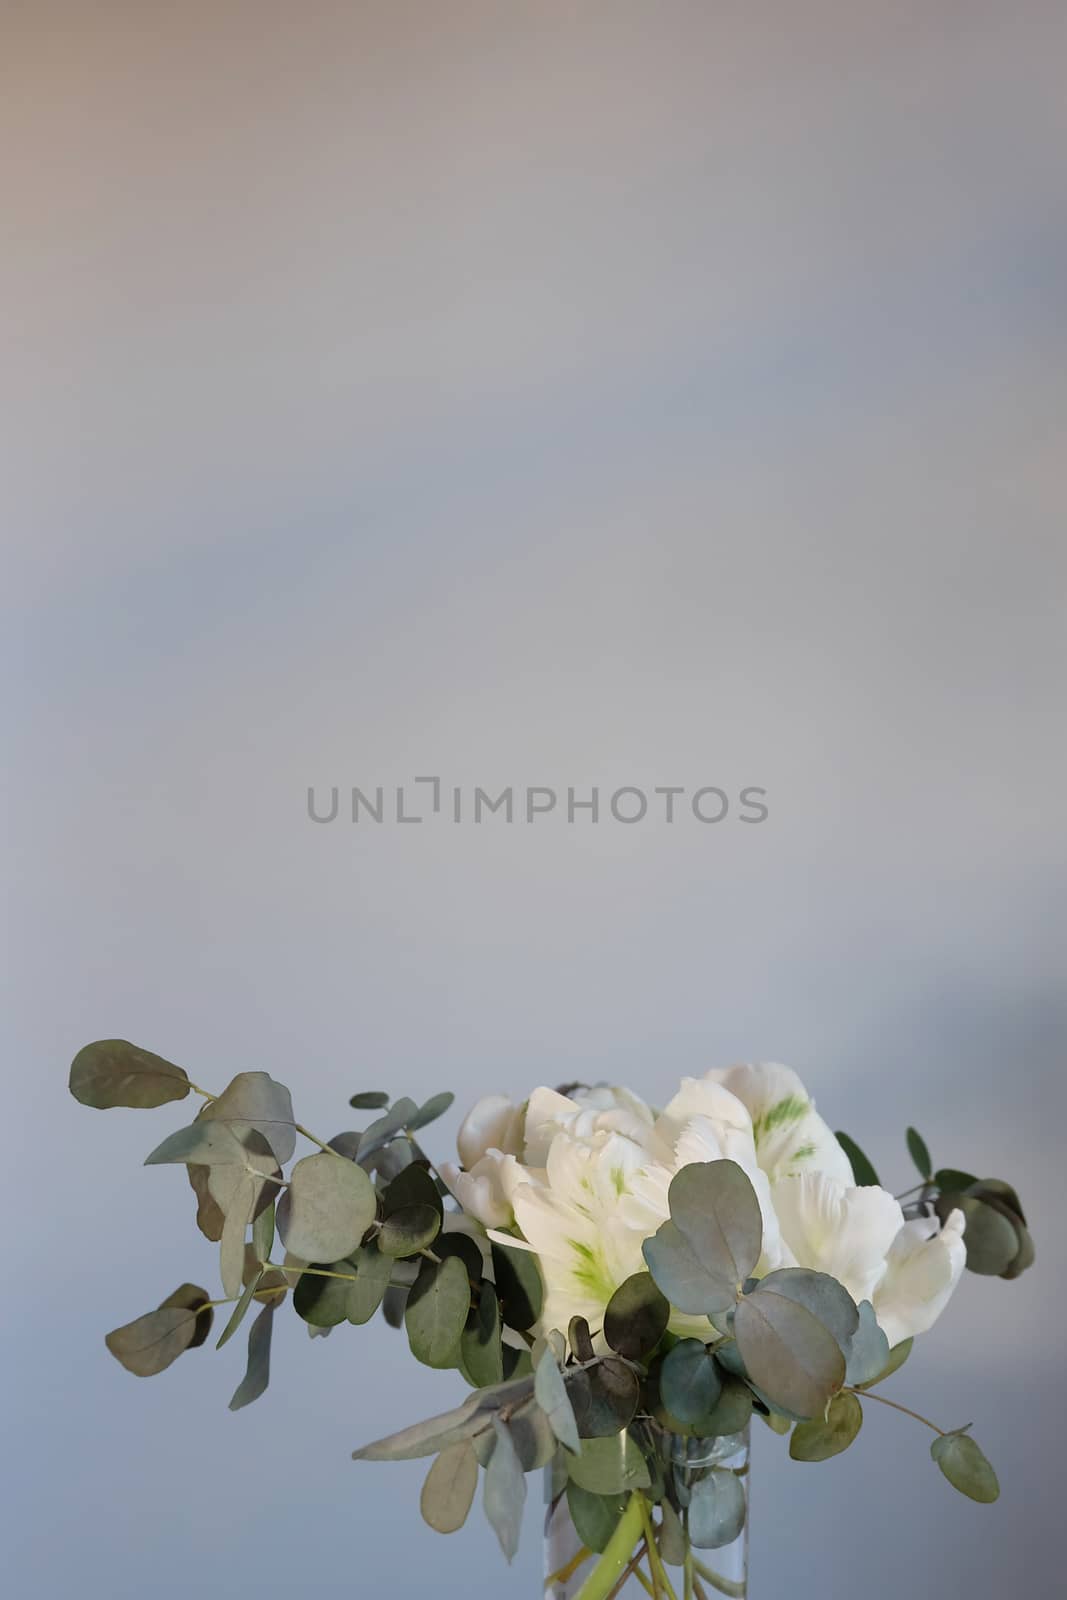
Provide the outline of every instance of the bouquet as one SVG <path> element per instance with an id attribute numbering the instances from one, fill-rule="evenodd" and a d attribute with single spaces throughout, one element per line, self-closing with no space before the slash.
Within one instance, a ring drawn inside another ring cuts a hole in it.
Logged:
<path id="1" fill-rule="evenodd" d="M 382 1315 L 405 1334 L 417 1362 L 458 1373 L 471 1392 L 454 1408 L 354 1451 L 355 1460 L 433 1459 L 420 1497 L 424 1520 L 444 1534 L 463 1525 L 482 1479 L 482 1506 L 509 1561 L 517 1550 L 529 1472 L 546 1472 L 547 1594 L 609 1600 L 635 1584 L 660 1600 L 707 1600 L 708 1590 L 742 1597 L 746 1591 L 748 1432 L 754 1416 L 783 1438 L 794 1461 L 821 1462 L 849 1448 L 871 1402 L 905 1412 L 932 1432 L 931 1457 L 951 1486 L 981 1503 L 997 1499 L 997 1476 L 967 1428 L 945 1429 L 878 1392 L 945 1308 L 964 1269 L 1011 1280 L 1033 1262 L 1034 1248 L 1016 1192 L 1005 1182 L 934 1165 L 919 1133 L 906 1132 L 919 1181 L 894 1197 L 854 1141 L 829 1129 L 794 1071 L 781 1065 L 742 1065 L 688 1079 L 659 1112 L 622 1087 L 537 1088 L 521 1106 L 498 1094 L 479 1101 L 460 1126 L 457 1163 L 430 1160 L 421 1133 L 453 1103 L 447 1092 L 421 1104 L 375 1091 L 351 1097 L 370 1123 L 324 1141 L 295 1120 L 289 1090 L 264 1072 L 241 1072 L 217 1095 L 195 1085 L 181 1067 L 122 1040 L 91 1043 L 72 1062 L 70 1091 L 89 1107 L 156 1107 L 196 1095 L 204 1101 L 194 1121 L 163 1139 L 145 1163 L 186 1167 L 200 1230 L 220 1247 L 221 1298 L 189 1282 L 105 1340 L 113 1356 L 134 1375 L 153 1376 L 208 1339 L 216 1309 L 228 1312 L 216 1347 L 227 1344 L 251 1312 L 246 1371 L 229 1405 L 238 1410 L 268 1387 L 272 1322 L 286 1300 L 315 1337 Z M 318 1148 L 294 1161 L 299 1138 Z"/>

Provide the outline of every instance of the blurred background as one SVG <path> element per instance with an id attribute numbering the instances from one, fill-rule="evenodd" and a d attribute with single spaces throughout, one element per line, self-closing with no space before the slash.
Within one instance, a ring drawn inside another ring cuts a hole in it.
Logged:
<path id="1" fill-rule="evenodd" d="M 1038 1265 L 1015 1285 L 969 1277 L 892 1392 L 951 1427 L 971 1421 L 1003 1479 L 994 1509 L 956 1497 L 929 1460 L 926 1430 L 876 1407 L 847 1458 L 798 1467 L 765 1429 L 755 1441 L 752 1597 L 962 1595 L 1053 1594 L 1062 1546 L 1055 1394 L 1062 1379 L 1064 1062 L 1067 277 L 1065 14 L 1060 3 L 559 3 L 0 0 L 4 617 L 9 736 L 5 808 L 8 1117 L 3 1542 L 14 1593 L 48 1600 L 269 1594 L 487 1596 L 540 1593 L 537 1484 L 512 1578 L 480 1516 L 443 1542 L 417 1518 L 422 1467 L 352 1464 L 354 1445 L 454 1402 L 457 1380 L 419 1368 L 382 1322 L 311 1343 L 297 1318 L 280 1319 L 268 1396 L 238 1416 L 225 1409 L 244 1364 L 244 1337 L 140 1383 L 107 1357 L 102 1337 L 188 1279 L 216 1284 L 215 1250 L 195 1232 L 184 1174 L 140 1163 L 187 1109 L 97 1114 L 67 1098 L 68 1060 L 90 1038 L 124 1035 L 181 1063 L 208 1088 L 260 1067 L 291 1085 L 301 1119 L 325 1137 L 351 1124 L 354 1089 L 458 1093 L 434 1148 L 449 1150 L 461 1105 L 486 1092 L 577 1079 L 618 1079 L 662 1100 L 680 1075 L 746 1058 L 788 1060 L 897 1189 L 911 1182 L 902 1129 L 917 1122 L 937 1161 L 1015 1179 L 1031 1214 Z M 306 788 L 395 786 L 427 773 L 464 788 L 666 786 L 767 789 L 765 824 L 590 820 L 396 826 L 308 821 Z"/>

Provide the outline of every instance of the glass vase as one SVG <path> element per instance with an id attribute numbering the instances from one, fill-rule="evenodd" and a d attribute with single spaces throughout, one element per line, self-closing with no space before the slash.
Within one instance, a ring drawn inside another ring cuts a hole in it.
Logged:
<path id="1" fill-rule="evenodd" d="M 722 1594 L 740 1600 L 747 1595 L 749 1508 L 749 1430 L 712 1438 L 695 1438 L 667 1432 L 647 1422 L 632 1430 L 650 1467 L 651 1485 L 640 1492 L 641 1505 L 615 1497 L 615 1510 L 625 1503 L 629 1512 L 625 1527 L 617 1523 L 619 1537 L 599 1551 L 589 1549 L 574 1521 L 584 1521 L 560 1462 L 545 1471 L 544 1600 L 637 1600 L 638 1595 L 661 1595 L 663 1600 L 713 1600 Z"/>

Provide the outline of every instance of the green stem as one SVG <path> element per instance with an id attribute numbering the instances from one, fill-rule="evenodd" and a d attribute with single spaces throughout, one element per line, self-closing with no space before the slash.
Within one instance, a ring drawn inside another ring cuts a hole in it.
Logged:
<path id="1" fill-rule="evenodd" d="M 914 1411 L 898 1403 L 870 1391 L 850 1387 L 844 1391 L 855 1395 L 863 1401 L 870 1400 L 890 1407 L 922 1423 L 941 1436 L 946 1436 L 946 1430 L 941 1429 L 929 1419 Z"/>
<path id="2" fill-rule="evenodd" d="M 641 1537 L 643 1524 L 642 1508 L 643 1502 L 641 1495 L 635 1492 L 631 1496 L 624 1513 L 592 1572 L 588 1575 L 574 1600 L 606 1600 L 629 1564 L 636 1544 Z"/>
<path id="3" fill-rule="evenodd" d="M 668 1596 L 668 1600 L 678 1600 L 661 1559 L 647 1502 L 643 1494 L 639 1496 L 643 1523 L 649 1554 L 649 1563 L 652 1573 L 654 1587 Z"/>
<path id="4" fill-rule="evenodd" d="M 747 1587 L 745 1581 L 736 1581 L 723 1577 L 716 1573 L 693 1555 L 693 1565 L 696 1572 L 719 1593 L 733 1597 L 737 1600 L 742 1600 L 746 1593 Z"/>

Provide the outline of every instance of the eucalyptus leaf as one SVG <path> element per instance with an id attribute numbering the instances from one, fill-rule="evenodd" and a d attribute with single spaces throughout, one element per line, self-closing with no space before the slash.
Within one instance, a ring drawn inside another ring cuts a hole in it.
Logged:
<path id="1" fill-rule="evenodd" d="M 664 1357 L 659 1376 L 660 1397 L 670 1415 L 689 1425 L 697 1424 L 711 1413 L 722 1392 L 721 1370 L 702 1342 L 695 1339 L 682 1339 Z"/>
<path id="2" fill-rule="evenodd" d="M 69 1090 L 81 1104 L 100 1109 L 117 1107 L 152 1108 L 184 1098 L 190 1093 L 191 1084 L 184 1069 L 121 1038 L 96 1041 L 82 1048 L 74 1058 L 70 1071 Z"/>
<path id="3" fill-rule="evenodd" d="M 483 1504 L 486 1516 L 496 1535 L 506 1559 L 511 1563 L 518 1549 L 523 1511 L 526 1495 L 525 1476 L 506 1424 L 497 1416 L 493 1417 L 495 1445 L 486 1470 L 483 1492 Z"/>
<path id="4" fill-rule="evenodd" d="M 480 1285 L 477 1303 L 472 1305 L 460 1341 L 460 1364 L 465 1377 L 478 1389 L 503 1381 L 503 1358 L 499 1304 L 493 1286 L 486 1281 Z"/>
<path id="5" fill-rule="evenodd" d="M 778 1436 L 788 1435 L 793 1425 L 789 1418 L 780 1413 L 772 1411 L 766 1414 L 759 1413 L 767 1426 Z"/>
<path id="6" fill-rule="evenodd" d="M 290 1091 L 264 1071 L 253 1071 L 238 1073 L 220 1096 L 210 1102 L 203 1110 L 202 1119 L 207 1122 L 216 1122 L 229 1126 L 241 1140 L 249 1128 L 261 1135 L 281 1166 L 289 1161 L 295 1151 L 296 1132 Z"/>
<path id="7" fill-rule="evenodd" d="M 365 1169 L 375 1171 L 381 1180 L 387 1183 L 393 1180 L 405 1170 L 415 1163 L 415 1153 L 411 1142 L 403 1137 L 396 1137 L 363 1163 Z M 433 1184 L 434 1195 L 441 1198 L 436 1184 Z"/>
<path id="8" fill-rule="evenodd" d="M 847 1355 L 859 1326 L 860 1319 L 858 1307 L 842 1284 L 829 1274 L 803 1268 L 780 1268 L 770 1273 L 759 1282 L 758 1289 L 763 1293 L 784 1296 L 805 1308 L 832 1334 L 843 1355 Z"/>
<path id="9" fill-rule="evenodd" d="M 904 1364 L 911 1352 L 913 1344 L 913 1337 L 908 1337 L 893 1347 L 884 1366 L 877 1376 L 859 1385 L 865 1389 L 869 1389 L 884 1381 L 895 1373 Z"/>
<path id="10" fill-rule="evenodd" d="M 966 1249 L 966 1265 L 969 1270 L 981 1275 L 1000 1275 L 1011 1268 L 1019 1252 L 1019 1236 L 1016 1223 L 988 1202 L 971 1196 L 953 1196 L 953 1206 L 963 1210 L 965 1218 L 964 1242 Z"/>
<path id="11" fill-rule="evenodd" d="M 211 1242 L 218 1243 L 221 1239 L 225 1216 L 211 1192 L 209 1185 L 210 1168 L 206 1165 L 188 1164 L 186 1168 L 189 1182 L 197 1201 L 196 1223 L 202 1234 Z"/>
<path id="12" fill-rule="evenodd" d="M 304 1321 L 317 1328 L 332 1328 L 347 1319 L 350 1293 L 355 1288 L 359 1278 L 352 1262 L 346 1258 L 333 1262 L 314 1263 L 316 1271 L 307 1271 L 302 1274 L 293 1291 L 293 1308 Z M 319 1274 L 326 1272 L 337 1275 L 327 1277 Z"/>
<path id="13" fill-rule="evenodd" d="M 927 1145 L 922 1137 L 914 1127 L 908 1127 L 906 1134 L 906 1141 L 909 1154 L 921 1176 L 927 1180 L 931 1179 L 933 1168 Z"/>
<path id="14" fill-rule="evenodd" d="M 831 1395 L 841 1388 L 845 1374 L 845 1360 L 836 1337 L 804 1305 L 786 1295 L 765 1287 L 767 1280 L 738 1304 L 734 1322 L 735 1339 L 751 1381 L 786 1410 L 803 1419 L 821 1415 Z"/>
<path id="15" fill-rule="evenodd" d="M 469 1513 L 477 1487 L 478 1465 L 474 1450 L 469 1440 L 463 1440 L 442 1451 L 432 1465 L 423 1486 L 420 1498 L 421 1515 L 428 1525 L 439 1533 L 448 1534 L 461 1529 Z"/>
<path id="16" fill-rule="evenodd" d="M 858 1304 L 859 1323 L 846 1354 L 846 1381 L 851 1387 L 876 1382 L 885 1371 L 890 1358 L 888 1339 L 878 1324 L 871 1302 L 866 1299 Z"/>
<path id="17" fill-rule="evenodd" d="M 429 1246 L 436 1240 L 441 1224 L 440 1213 L 434 1207 L 419 1203 L 395 1212 L 383 1221 L 377 1240 L 379 1251 L 386 1256 L 399 1259 L 415 1255 Z"/>
<path id="18" fill-rule="evenodd" d="M 753 1394 L 747 1383 L 732 1375 L 724 1373 L 722 1377 L 722 1391 L 713 1408 L 700 1422 L 700 1431 L 707 1437 L 721 1437 L 740 1433 L 749 1423 L 753 1410 Z"/>
<path id="19" fill-rule="evenodd" d="M 411 1099 L 403 1097 L 396 1101 L 384 1115 L 371 1123 L 362 1135 L 358 1149 L 358 1160 L 362 1162 L 375 1153 L 406 1127 L 411 1117 L 417 1114 L 417 1107 Z"/>
<path id="20" fill-rule="evenodd" d="M 379 1307 L 389 1286 L 393 1267 L 392 1259 L 381 1255 L 375 1242 L 371 1241 L 349 1258 L 357 1281 L 346 1286 L 345 1314 L 352 1325 L 363 1325 L 370 1321 Z"/>
<path id="21" fill-rule="evenodd" d="M 619 1354 L 632 1360 L 641 1360 L 655 1348 L 666 1330 L 670 1315 L 670 1305 L 648 1272 L 639 1272 L 630 1276 L 617 1288 L 609 1301 L 604 1314 L 604 1334 L 609 1346 Z"/>
<path id="22" fill-rule="evenodd" d="M 382 1298 L 381 1305 L 382 1315 L 388 1326 L 398 1330 L 403 1327 L 406 1307 L 410 1289 L 406 1286 L 390 1284 Z"/>
<path id="23" fill-rule="evenodd" d="M 451 1091 L 444 1091 L 429 1098 L 408 1120 L 406 1125 L 409 1132 L 413 1132 L 428 1125 L 446 1113 L 454 1102 L 455 1096 Z"/>
<path id="24" fill-rule="evenodd" d="M 525 1404 L 511 1414 L 508 1425 L 512 1441 L 524 1472 L 539 1470 L 548 1465 L 557 1455 L 558 1447 L 556 1436 L 543 1410 L 537 1404 Z"/>
<path id="25" fill-rule="evenodd" d="M 613 1495 L 650 1487 L 651 1479 L 648 1466 L 638 1445 L 628 1432 L 622 1431 L 613 1436 L 584 1439 L 580 1455 L 568 1456 L 567 1462 L 570 1479 L 592 1494 Z"/>
<path id="26" fill-rule="evenodd" d="M 644 1258 L 657 1285 L 673 1306 L 687 1314 L 706 1314 L 724 1310 L 733 1303 L 738 1287 L 753 1272 L 762 1246 L 762 1220 L 758 1200 L 748 1177 L 734 1161 L 721 1160 L 708 1163 L 694 1163 L 682 1168 L 671 1181 L 668 1196 L 671 1216 L 643 1246 Z"/>
<path id="27" fill-rule="evenodd" d="M 935 1171 L 932 1182 L 941 1190 L 960 1191 L 965 1191 L 980 1181 L 974 1175 L 957 1169 L 945 1168 Z"/>
<path id="28" fill-rule="evenodd" d="M 994 1470 L 975 1440 L 967 1432 L 959 1431 L 938 1436 L 931 1446 L 931 1454 L 943 1474 L 959 1492 L 980 1503 L 993 1503 L 999 1496 L 999 1484 Z"/>
<path id="29" fill-rule="evenodd" d="M 471 1301 L 470 1286 L 463 1263 L 456 1257 L 447 1257 L 439 1263 L 426 1261 L 423 1265 L 409 1295 L 404 1318 L 410 1346 L 417 1360 L 430 1367 L 447 1368 L 455 1364 Z"/>
<path id="30" fill-rule="evenodd" d="M 248 1280 L 216 1345 L 216 1349 L 221 1349 L 235 1333 L 246 1313 L 258 1287 L 262 1274 L 258 1273 Z"/>
<path id="31" fill-rule="evenodd" d="M 582 1363 L 592 1362 L 595 1352 L 587 1319 L 581 1316 L 571 1317 L 568 1333 L 568 1342 L 575 1359 Z"/>
<path id="32" fill-rule="evenodd" d="M 586 1439 L 612 1436 L 630 1424 L 638 1408 L 640 1397 L 640 1385 L 636 1374 L 623 1362 L 614 1358 L 605 1358 L 592 1367 L 567 1372 L 566 1382 L 580 1436 Z"/>
<path id="33" fill-rule="evenodd" d="M 225 1294 L 229 1299 L 240 1294 L 244 1279 L 245 1249 L 248 1229 L 263 1187 L 263 1179 L 246 1171 L 242 1176 L 232 1192 L 226 1213 L 220 1244 L 220 1276 Z"/>
<path id="34" fill-rule="evenodd" d="M 484 1271 L 484 1260 L 481 1249 L 475 1239 L 468 1234 L 457 1231 L 444 1231 L 438 1235 L 434 1245 L 434 1253 L 440 1258 L 450 1255 L 458 1256 L 464 1263 L 473 1287 L 481 1283 Z"/>
<path id="35" fill-rule="evenodd" d="M 372 1183 L 362 1168 L 333 1153 L 323 1152 L 302 1159 L 292 1168 L 284 1226 L 282 1208 L 278 1212 L 278 1226 L 288 1251 L 307 1260 L 336 1260 L 350 1255 L 358 1247 L 376 1215 L 377 1199 Z"/>
<path id="36" fill-rule="evenodd" d="M 843 1452 L 856 1438 L 863 1421 L 862 1407 L 854 1394 L 842 1392 L 834 1396 L 829 1405 L 826 1417 L 800 1422 L 794 1427 L 790 1443 L 790 1455 L 792 1459 L 804 1462 L 821 1462 Z"/>
<path id="37" fill-rule="evenodd" d="M 859 1146 L 848 1134 L 838 1131 L 835 1136 L 850 1161 L 856 1186 L 880 1186 L 880 1181 L 873 1165 Z"/>
<path id="38" fill-rule="evenodd" d="M 363 1091 L 350 1096 L 349 1105 L 355 1109 L 380 1109 L 389 1105 L 390 1095 L 383 1091 Z"/>
<path id="39" fill-rule="evenodd" d="M 570 1398 L 563 1378 L 551 1348 L 546 1348 L 535 1366 L 534 1397 L 544 1412 L 554 1435 L 568 1451 L 577 1452 L 582 1448 Z"/>
<path id="40" fill-rule="evenodd" d="M 275 1304 L 266 1304 L 262 1309 L 250 1328 L 246 1372 L 229 1403 L 229 1409 L 233 1411 L 241 1409 L 262 1396 L 269 1384 L 271 1339 Z"/>
<path id="41" fill-rule="evenodd" d="M 459 1407 L 421 1422 L 416 1423 L 354 1451 L 353 1460 L 411 1460 L 433 1454 L 488 1427 L 488 1417 L 504 1405 L 515 1406 L 533 1394 L 533 1380 L 528 1379 L 512 1384 L 500 1385 L 491 1390 L 471 1394 Z"/>
<path id="42" fill-rule="evenodd" d="M 411 1161 L 387 1184 L 382 1196 L 382 1216 L 387 1219 L 416 1205 L 426 1206 L 434 1211 L 439 1221 L 443 1220 L 443 1203 L 434 1181 L 426 1165 L 419 1161 Z"/>
<path id="43" fill-rule="evenodd" d="M 263 1136 L 254 1130 L 247 1129 L 241 1142 L 243 1153 L 243 1164 L 224 1162 L 205 1167 L 207 1193 L 223 1217 L 220 1241 L 223 1237 L 226 1219 L 234 1209 L 239 1210 L 246 1226 L 254 1220 L 284 1193 L 279 1187 L 281 1172 L 275 1157 Z"/>
<path id="44" fill-rule="evenodd" d="M 240 1167 L 245 1166 L 247 1151 L 237 1132 L 227 1124 L 205 1120 L 202 1113 L 194 1123 L 173 1133 L 161 1142 L 145 1159 L 144 1165 L 190 1163 L 207 1166 L 228 1165 Z"/>
<path id="45" fill-rule="evenodd" d="M 495 1284 L 504 1323 L 512 1329 L 521 1332 L 529 1330 L 540 1317 L 543 1301 L 543 1286 L 536 1256 L 529 1250 L 504 1246 L 493 1240 L 491 1250 Z"/>
<path id="46" fill-rule="evenodd" d="M 680 1519 L 669 1499 L 664 1499 L 661 1508 L 661 1523 L 659 1533 L 659 1549 L 662 1560 L 668 1565 L 680 1567 L 685 1563 L 688 1547 L 686 1536 Z"/>
<path id="47" fill-rule="evenodd" d="M 625 1493 L 605 1495 L 590 1492 L 571 1479 L 565 1487 L 568 1508 L 574 1528 L 582 1545 L 595 1553 L 603 1553 L 620 1520 L 630 1497 Z"/>
<path id="48" fill-rule="evenodd" d="M 718 1549 L 733 1543 L 743 1531 L 746 1515 L 746 1498 L 743 1482 L 732 1471 L 716 1468 L 693 1485 L 688 1512 L 688 1526 L 690 1541 L 698 1549 Z"/>
<path id="49" fill-rule="evenodd" d="M 184 1285 L 155 1310 L 109 1333 L 105 1340 L 108 1350 L 129 1372 L 141 1377 L 153 1376 L 165 1370 L 186 1350 L 204 1342 L 211 1323 L 210 1309 L 204 1311 L 210 1296 L 196 1285 Z"/>
<path id="50" fill-rule="evenodd" d="M 275 1205 L 273 1201 L 269 1202 L 253 1221 L 252 1242 L 258 1260 L 265 1263 L 269 1260 L 275 1233 Z"/>
<path id="51" fill-rule="evenodd" d="M 214 1317 L 214 1310 L 204 1290 L 200 1286 L 186 1282 L 163 1301 L 159 1309 L 177 1307 L 192 1310 L 197 1314 L 196 1328 L 188 1348 L 196 1348 L 205 1343 L 211 1330 Z"/>

